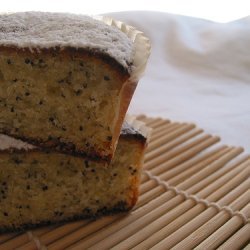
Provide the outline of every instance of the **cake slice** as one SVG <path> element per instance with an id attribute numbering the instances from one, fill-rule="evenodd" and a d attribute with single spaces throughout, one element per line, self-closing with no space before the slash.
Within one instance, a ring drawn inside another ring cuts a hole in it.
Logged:
<path id="1" fill-rule="evenodd" d="M 92 159 L 110 161 L 113 155 L 124 117 L 138 81 L 135 75 L 135 61 L 136 47 L 130 38 L 118 28 L 86 16 L 68 14 L 33 12 L 24 12 L 26 13 L 0 14 L 0 133 L 12 136 L 40 147 L 56 149 L 61 152 L 85 155 Z M 142 45 L 140 50 L 144 49 Z"/>
<path id="2" fill-rule="evenodd" d="M 105 167 L 99 162 L 87 160 L 83 158 L 55 152 L 48 153 L 42 149 L 36 148 L 21 142 L 11 141 L 5 136 L 0 137 L 0 144 L 2 148 L 0 152 L 0 232 L 23 230 L 41 225 L 56 223 L 83 218 L 92 218 L 100 216 L 129 210 L 134 206 L 138 197 L 138 192 L 143 156 L 147 141 L 147 130 L 145 126 L 135 123 L 134 127 L 125 123 L 123 127 L 115 155 L 110 165 Z"/>

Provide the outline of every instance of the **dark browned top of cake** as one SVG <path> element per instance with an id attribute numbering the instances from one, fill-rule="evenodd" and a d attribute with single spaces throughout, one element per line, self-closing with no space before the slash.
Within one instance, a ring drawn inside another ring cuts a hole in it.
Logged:
<path id="1" fill-rule="evenodd" d="M 145 142 L 147 138 L 143 134 L 139 129 L 135 129 L 132 125 L 125 121 L 123 122 L 125 123 L 123 123 L 120 135 L 124 137 L 127 137 L 137 139 L 141 141 Z"/>

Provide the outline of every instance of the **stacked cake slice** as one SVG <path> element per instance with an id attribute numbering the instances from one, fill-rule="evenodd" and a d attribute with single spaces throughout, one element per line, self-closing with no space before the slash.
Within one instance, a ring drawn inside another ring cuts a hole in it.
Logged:
<path id="1" fill-rule="evenodd" d="M 0 187 L 1 191 L 0 196 L 0 231 L 5 231 L 30 228 L 37 225 L 41 225 L 81 218 L 95 217 L 106 214 L 110 214 L 121 211 L 126 211 L 132 208 L 136 201 L 138 196 L 138 188 L 143 156 L 146 144 L 146 134 L 147 132 L 143 126 L 139 129 L 132 126 L 125 122 L 123 127 L 117 148 L 112 163 L 105 167 L 102 162 L 98 162 L 77 156 L 69 155 L 57 152 L 49 152 L 41 148 L 36 148 L 20 142 L 12 142 L 2 136 L 1 141 L 9 141 L 0 150 Z"/>
<path id="2" fill-rule="evenodd" d="M 5 134 L 0 137 L 0 232 L 6 231 L 30 228 L 30 227 L 81 218 L 88 218 L 131 209 L 137 200 L 140 175 L 144 151 L 147 143 L 147 129 L 142 124 L 133 120 L 125 123 L 124 118 L 138 80 L 138 75 L 136 75 L 136 43 L 130 39 L 128 35 L 117 28 L 85 16 L 51 13 L 27 12 L 26 13 L 4 14 L 0 15 L 0 133 Z"/>

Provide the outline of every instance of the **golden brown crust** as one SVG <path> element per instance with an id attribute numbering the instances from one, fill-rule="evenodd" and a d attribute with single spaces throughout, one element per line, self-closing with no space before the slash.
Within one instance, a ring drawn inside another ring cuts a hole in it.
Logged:
<path id="1" fill-rule="evenodd" d="M 147 146 L 147 145 L 146 141 L 143 142 L 141 141 L 137 143 L 140 144 L 141 149 L 140 147 L 141 153 L 140 151 L 141 157 L 136 164 L 137 168 L 136 170 L 140 173 L 135 176 L 134 177 L 131 182 L 131 190 L 128 201 L 126 202 L 132 207 L 134 207 L 139 197 L 139 188 L 141 180 L 141 175 L 143 164 L 144 156 Z M 135 138 L 132 139 L 135 140 Z"/>
<path id="2" fill-rule="evenodd" d="M 138 178 L 134 178 L 131 184 L 131 198 L 128 202 L 128 205 L 129 203 L 132 208 L 136 203 L 139 197 L 139 188 L 140 182 Z"/>
<path id="3" fill-rule="evenodd" d="M 121 129 L 122 124 L 123 124 L 126 113 L 134 92 L 136 88 L 137 84 L 137 82 L 132 82 L 129 80 L 128 79 L 121 90 L 120 96 L 120 100 L 119 115 L 117 116 L 117 120 L 116 125 L 114 131 L 114 138 L 113 142 L 115 143 L 117 142 L 120 135 Z M 116 146 L 114 143 L 112 146 L 113 150 L 113 152 L 115 152 Z"/>

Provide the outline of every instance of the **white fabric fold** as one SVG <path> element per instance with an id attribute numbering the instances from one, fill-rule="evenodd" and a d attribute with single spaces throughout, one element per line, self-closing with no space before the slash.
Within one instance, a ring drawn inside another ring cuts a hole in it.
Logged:
<path id="1" fill-rule="evenodd" d="M 129 12 L 111 13 L 107 15 L 127 23 L 141 30 L 150 38 L 152 45 L 152 53 L 144 76 L 140 82 L 128 111 L 133 114 L 139 114 L 143 113 L 149 116 L 160 116 L 176 121 L 194 122 L 209 133 L 221 136 L 223 142 L 230 145 L 242 146 L 250 153 L 250 16 L 230 23 L 223 24 L 195 18 L 156 12 L 135 11 Z"/>

